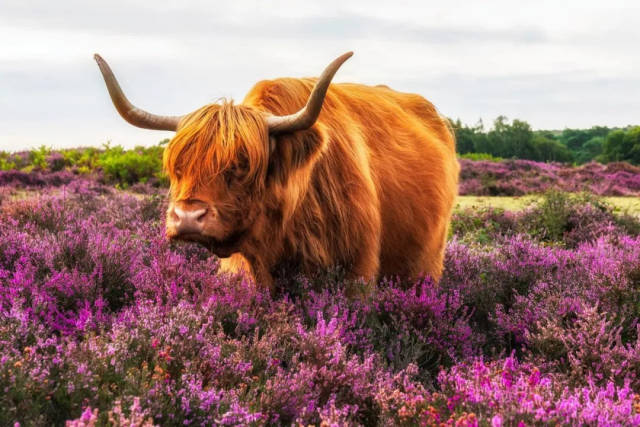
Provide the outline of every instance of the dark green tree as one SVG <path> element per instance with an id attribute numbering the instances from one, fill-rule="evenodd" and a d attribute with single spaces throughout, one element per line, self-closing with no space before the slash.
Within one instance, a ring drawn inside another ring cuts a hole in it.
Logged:
<path id="1" fill-rule="evenodd" d="M 594 136 L 582 145 L 580 149 L 575 152 L 575 159 L 577 163 L 586 163 L 593 160 L 602 153 L 605 139 L 605 137 L 601 136 Z"/>
<path id="2" fill-rule="evenodd" d="M 489 149 L 493 151 L 489 153 L 495 156 L 507 158 L 517 158 L 534 160 L 540 157 L 533 142 L 533 131 L 528 123 L 517 119 L 510 123 L 505 116 L 499 116 L 494 122 L 494 128 L 487 134 Z"/>
<path id="3" fill-rule="evenodd" d="M 625 131 L 621 130 L 615 130 L 610 132 L 605 141 L 603 148 L 603 156 L 605 160 L 609 162 L 616 161 L 621 161 L 625 159 L 630 149 L 625 147 L 624 138 L 625 140 Z"/>
<path id="4" fill-rule="evenodd" d="M 640 164 L 640 125 L 630 129 L 626 132 L 624 137 L 623 142 L 624 147 L 629 147 L 629 151 L 627 157 L 624 159 L 634 164 Z"/>
<path id="5" fill-rule="evenodd" d="M 572 153 L 569 150 L 564 144 L 549 137 L 542 133 L 536 133 L 533 138 L 533 142 L 540 157 L 534 160 L 549 162 L 548 161 L 568 163 L 573 161 Z"/>

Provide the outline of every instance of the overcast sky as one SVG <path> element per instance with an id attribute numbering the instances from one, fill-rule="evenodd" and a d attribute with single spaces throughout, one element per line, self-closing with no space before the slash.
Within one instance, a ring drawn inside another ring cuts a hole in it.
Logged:
<path id="1" fill-rule="evenodd" d="M 130 99 L 139 106 L 158 114 L 182 114 L 226 96 L 240 102 L 252 85 L 262 79 L 283 76 L 316 76 L 336 56 L 351 49 L 356 53 L 341 69 L 334 80 L 388 85 L 397 90 L 419 93 L 434 103 L 441 113 L 473 125 L 480 117 L 488 124 L 498 115 L 527 120 L 535 129 L 640 124 L 640 1 L 440 1 L 298 0 L 210 1 L 104 1 L 68 0 L 46 1 L 0 0 L 0 149 L 10 151 L 42 145 L 57 147 L 100 145 L 106 141 L 127 146 L 154 143 L 172 134 L 133 128 L 115 113 L 92 55 L 97 51 L 109 62 Z"/>

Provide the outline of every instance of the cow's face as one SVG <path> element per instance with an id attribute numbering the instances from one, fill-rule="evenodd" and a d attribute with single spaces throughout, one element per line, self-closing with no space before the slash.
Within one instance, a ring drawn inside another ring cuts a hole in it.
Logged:
<path id="1" fill-rule="evenodd" d="M 227 257 L 239 250 L 261 211 L 268 152 L 268 133 L 262 115 L 245 107 L 225 104 L 204 107 L 188 117 L 166 149 L 163 162 L 171 182 L 170 199 L 166 220 L 166 233 L 168 238 L 201 243 L 218 256 Z"/>

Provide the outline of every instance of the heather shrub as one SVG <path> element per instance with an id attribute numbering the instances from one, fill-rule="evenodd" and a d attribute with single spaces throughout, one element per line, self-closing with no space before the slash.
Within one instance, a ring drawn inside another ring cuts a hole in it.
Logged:
<path id="1" fill-rule="evenodd" d="M 557 191 L 549 191 L 538 205 L 537 209 L 533 210 L 527 219 L 532 221 L 532 226 L 533 234 L 537 234 L 542 240 L 555 241 L 560 241 L 567 228 L 568 220 L 572 209 L 575 205 L 569 197 L 564 193 Z"/>
<path id="2" fill-rule="evenodd" d="M 590 383 L 602 386 L 612 382 L 620 386 L 627 384 L 636 390 L 640 388 L 640 337 L 637 332 L 640 325 L 636 325 L 636 333 L 634 339 L 623 339 L 622 333 L 624 326 L 611 320 L 608 314 L 599 310 L 597 305 L 583 308 L 576 313 L 575 319 L 547 318 L 540 322 L 534 332 L 527 332 L 527 340 L 533 356 L 541 356 L 543 360 L 548 360 L 555 370 L 565 373 L 573 385 L 583 386 Z"/>
<path id="3" fill-rule="evenodd" d="M 591 383 L 583 387 L 573 389 L 566 387 L 566 383 L 559 378 L 542 374 L 536 366 L 528 363 L 520 363 L 515 357 L 511 356 L 501 360 L 486 362 L 482 359 L 458 365 L 447 371 L 443 371 L 439 377 L 447 408 L 451 412 L 473 414 L 487 424 L 502 425 L 560 424 L 565 425 L 640 425 L 640 417 L 637 408 L 638 398 L 628 384 L 616 387 L 612 382 L 601 388 Z"/>
<path id="4" fill-rule="evenodd" d="M 362 354 L 372 350 L 382 355 L 385 362 L 396 370 L 405 369 L 413 365 L 419 368 L 419 377 L 425 381 L 433 380 L 441 366 L 448 366 L 473 354 L 476 350 L 478 337 L 473 335 L 469 324 L 470 310 L 464 306 L 458 294 L 442 292 L 430 279 L 424 279 L 408 286 L 398 281 L 389 280 L 381 283 L 364 297 L 354 299 L 349 288 L 359 284 L 334 284 L 319 290 L 305 289 L 300 298 L 293 301 L 303 309 L 302 314 L 306 324 L 312 327 L 326 317 L 339 319 L 343 328 L 341 332 L 343 341 L 349 344 L 352 349 Z"/>
<path id="5" fill-rule="evenodd" d="M 479 210 L 473 210 L 469 208 L 464 210 L 454 212 L 450 226 L 449 232 L 450 236 L 454 236 L 458 239 L 471 243 L 488 244 L 497 238 L 516 234 L 521 227 L 521 220 L 519 215 L 496 208 L 483 208 Z"/>
<path id="6" fill-rule="evenodd" d="M 557 196 L 547 207 L 532 206 L 522 214 L 494 210 L 457 212 L 446 251 L 445 272 L 439 285 L 427 278 L 406 282 L 389 277 L 374 285 L 346 280 L 344 270 L 336 269 L 307 278 L 282 271 L 273 296 L 242 276 L 218 273 L 218 260 L 197 245 L 168 243 L 163 236 L 164 194 L 151 184 L 138 185 L 136 195 L 100 184 L 96 180 L 74 177 L 68 185 L 25 191 L 12 184 L 2 187 L 7 195 L 0 203 L 0 391 L 0 425 L 61 425 L 152 424 L 169 425 L 346 425 L 482 425 L 554 424 L 621 425 L 640 424 L 638 319 L 640 314 L 640 239 L 632 233 L 637 219 L 625 218 L 594 198 Z M 547 233 L 554 220 L 562 232 Z"/>
<path id="7" fill-rule="evenodd" d="M 575 194 L 569 194 L 554 190 L 547 192 L 535 207 L 524 212 L 520 229 L 523 232 L 528 229 L 529 234 L 540 241 L 560 242 L 568 247 L 575 247 L 580 243 L 594 240 L 602 236 L 617 234 L 625 234 L 629 230 L 619 230 L 616 226 L 616 217 L 613 212 L 613 208 L 598 198 L 587 193 Z"/>
<path id="8" fill-rule="evenodd" d="M 69 184 L 74 180 L 74 175 L 67 171 L 61 171 L 48 173 L 34 172 L 29 173 L 15 170 L 9 170 L 7 171 L 0 171 L 0 186 L 14 187 L 19 188 L 25 188 L 34 187 L 38 188 L 47 187 L 57 187 Z"/>
<path id="9" fill-rule="evenodd" d="M 640 267 L 640 250 L 637 238 L 622 237 L 615 241 L 600 240 L 582 244 L 574 249 L 543 246 L 520 235 L 503 240 L 494 247 L 470 246 L 454 240 L 449 243 L 445 264 L 445 272 L 441 284 L 445 289 L 456 290 L 460 293 L 464 305 L 474 308 L 471 320 L 473 332 L 486 334 L 485 351 L 492 352 L 496 349 L 512 350 L 526 344 L 525 335 L 540 320 L 548 316 L 553 317 L 573 316 L 584 305 L 600 303 L 603 309 L 628 319 L 635 319 L 638 315 L 638 291 L 637 272 Z M 630 322 L 626 332 L 633 326 Z"/>
<path id="10" fill-rule="evenodd" d="M 449 233 L 464 242 L 487 245 L 494 241 L 500 241 L 506 237 L 512 237 L 518 234 L 525 234 L 531 239 L 542 242 L 547 242 L 573 249 L 582 243 L 594 241 L 603 236 L 637 236 L 640 232 L 640 217 L 626 213 L 616 213 L 614 208 L 596 196 L 588 194 L 570 194 L 554 191 L 545 194 L 538 202 L 518 213 L 506 212 L 502 209 L 488 208 L 473 210 L 469 208 L 454 213 Z"/>
<path id="11" fill-rule="evenodd" d="M 545 163 L 526 160 L 506 160 L 498 162 L 481 160 L 477 161 L 460 158 L 461 167 L 460 184 L 459 191 L 461 195 L 516 196 L 533 193 L 543 193 L 552 189 L 568 192 L 580 192 L 584 191 L 599 195 L 618 196 L 640 196 L 640 169 L 627 163 L 611 163 L 604 165 L 592 162 L 578 167 L 556 163 Z"/>
<path id="12" fill-rule="evenodd" d="M 53 172 L 61 171 L 65 166 L 65 159 L 63 155 L 59 152 L 50 152 L 46 158 L 46 162 L 47 168 Z"/>

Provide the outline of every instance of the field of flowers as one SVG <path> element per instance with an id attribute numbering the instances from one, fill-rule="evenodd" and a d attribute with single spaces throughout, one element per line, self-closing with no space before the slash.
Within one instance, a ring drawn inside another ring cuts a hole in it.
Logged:
<path id="1" fill-rule="evenodd" d="M 526 425 L 539 424 L 640 425 L 640 220 L 635 216 L 617 213 L 595 196 L 548 193 L 538 205 L 516 213 L 493 209 L 457 211 L 453 221 L 443 280 L 437 286 L 427 279 L 408 284 L 388 277 L 372 292 L 364 292 L 363 284 L 344 281 L 339 269 L 311 278 L 291 277 L 273 297 L 242 278 L 217 274 L 217 260 L 195 245 L 170 245 L 163 237 L 164 190 L 141 184 L 124 191 L 64 170 L 44 172 L 0 171 L 0 425 L 199 425 L 361 424 L 366 425 Z M 464 165 L 465 182 L 513 167 L 508 163 Z M 630 171 L 587 164 L 593 192 L 605 185 L 593 175 L 620 177 Z M 611 182 L 610 191 L 640 191 L 636 184 Z M 544 166 L 561 181 L 566 178 L 553 166 Z M 538 172 L 518 172 L 533 179 Z"/>
<path id="2" fill-rule="evenodd" d="M 602 196 L 640 196 L 640 168 L 624 162 L 602 164 L 593 162 L 577 167 L 556 163 L 544 163 L 526 160 L 480 161 L 461 159 L 461 178 L 460 195 L 517 196 L 533 193 L 538 193 L 553 189 L 571 192 L 587 191 Z"/>

